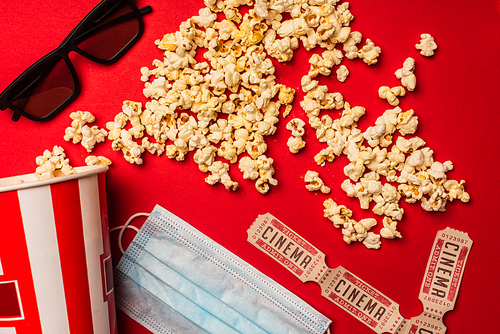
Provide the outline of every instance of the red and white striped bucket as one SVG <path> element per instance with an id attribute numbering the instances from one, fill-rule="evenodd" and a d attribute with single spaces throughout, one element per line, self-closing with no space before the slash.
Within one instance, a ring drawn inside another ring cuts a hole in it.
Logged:
<path id="1" fill-rule="evenodd" d="M 33 174 L 0 179 L 0 334 L 78 334 L 116 334 L 116 320 L 105 184 L 105 174 L 107 166 L 74 167 L 76 174 L 37 181 Z"/>

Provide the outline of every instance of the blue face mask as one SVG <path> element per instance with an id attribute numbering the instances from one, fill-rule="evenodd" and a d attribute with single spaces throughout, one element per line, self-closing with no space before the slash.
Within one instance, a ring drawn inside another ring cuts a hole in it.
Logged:
<path id="1" fill-rule="evenodd" d="M 119 309 L 154 333 L 248 333 L 257 334 L 261 333 L 284 334 L 325 333 L 331 321 L 292 293 L 185 222 L 160 206 L 156 206 L 124 254 L 115 271 L 115 290 L 116 302 Z"/>

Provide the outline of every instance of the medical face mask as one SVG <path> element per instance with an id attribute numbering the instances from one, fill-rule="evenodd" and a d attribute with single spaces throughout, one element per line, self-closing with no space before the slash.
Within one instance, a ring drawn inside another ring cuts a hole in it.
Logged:
<path id="1" fill-rule="evenodd" d="M 256 334 L 263 333 L 282 334 L 326 333 L 331 321 L 295 295 L 197 230 L 187 223 L 160 206 L 156 206 L 127 249 L 115 270 L 115 293 L 117 305 L 123 312 L 154 333 L 249 333 Z"/>

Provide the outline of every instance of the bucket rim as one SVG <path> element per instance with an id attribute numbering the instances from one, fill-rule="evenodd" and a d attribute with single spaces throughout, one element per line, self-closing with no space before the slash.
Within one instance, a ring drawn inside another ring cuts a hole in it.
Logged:
<path id="1" fill-rule="evenodd" d="M 110 168 L 106 165 L 96 165 L 92 166 L 88 166 L 74 167 L 73 169 L 76 173 L 69 175 L 62 175 L 47 179 L 37 180 L 34 173 L 26 174 L 15 176 L 0 178 L 0 193 L 12 191 L 49 185 L 86 177 L 105 172 Z"/>

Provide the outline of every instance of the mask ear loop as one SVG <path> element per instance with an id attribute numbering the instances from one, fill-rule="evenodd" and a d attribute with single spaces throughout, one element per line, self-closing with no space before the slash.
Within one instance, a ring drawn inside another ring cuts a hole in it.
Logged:
<path id="1" fill-rule="evenodd" d="M 120 230 L 120 232 L 118 238 L 118 245 L 121 252 L 124 255 L 125 251 L 122 244 L 123 238 L 124 233 L 127 228 L 131 229 L 139 233 L 139 229 L 136 227 L 129 224 L 134 220 L 132 219 L 134 219 L 140 216 L 145 216 L 149 217 L 150 213 L 136 213 L 129 218 L 124 225 L 115 227 L 110 230 L 110 232 L 117 231 L 115 230 Z"/>

